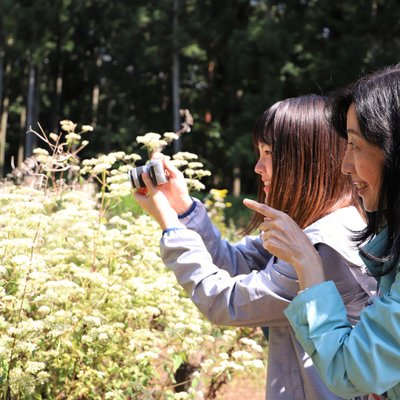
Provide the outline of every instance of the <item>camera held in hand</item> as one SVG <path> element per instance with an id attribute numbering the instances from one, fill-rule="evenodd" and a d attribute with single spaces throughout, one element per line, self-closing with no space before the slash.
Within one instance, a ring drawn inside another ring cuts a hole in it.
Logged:
<path id="1" fill-rule="evenodd" d="M 137 189 L 140 188 L 144 188 L 145 186 L 142 176 L 143 171 L 149 174 L 151 180 L 154 185 L 160 185 L 167 182 L 167 177 L 166 177 L 162 161 L 158 160 L 150 160 L 146 165 L 137 167 L 132 169 L 128 171 L 128 175 L 133 188 Z"/>

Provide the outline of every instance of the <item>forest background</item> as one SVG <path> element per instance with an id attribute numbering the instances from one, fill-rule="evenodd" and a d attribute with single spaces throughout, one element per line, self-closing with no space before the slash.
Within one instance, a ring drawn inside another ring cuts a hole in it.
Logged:
<path id="1" fill-rule="evenodd" d="M 400 8 L 397 0 L 360 0 L 356 1 L 300 0 L 278 1 L 254 0 L 174 0 L 166 1 L 116 0 L 1 0 L 0 5 L 0 167 L 4 175 L 32 154 L 36 136 L 26 134 L 30 127 L 38 130 L 38 123 L 48 131 L 60 131 L 59 121 L 66 119 L 95 127 L 89 138 L 90 143 L 83 153 L 84 157 L 121 150 L 128 152 L 139 151 L 136 137 L 149 132 L 176 131 L 180 126 L 179 108 L 189 109 L 194 119 L 192 131 L 176 143 L 174 150 L 193 151 L 213 174 L 205 182 L 207 187 L 226 188 L 232 195 L 255 194 L 254 161 L 251 134 L 256 119 L 264 109 L 279 99 L 310 93 L 324 94 L 353 80 L 363 73 L 398 61 L 400 52 Z"/>

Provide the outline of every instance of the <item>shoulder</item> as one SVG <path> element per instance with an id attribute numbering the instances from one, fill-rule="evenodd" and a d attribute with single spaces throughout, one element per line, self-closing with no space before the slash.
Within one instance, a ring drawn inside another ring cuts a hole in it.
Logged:
<path id="1" fill-rule="evenodd" d="M 360 231 L 366 227 L 365 223 L 361 216 L 355 207 L 346 207 L 335 211 L 327 215 L 304 229 L 304 231 L 314 245 L 321 243 L 330 247 L 351 263 L 360 266 L 364 264 L 359 256 L 357 247 L 352 238 L 354 232 Z"/>
<path id="2" fill-rule="evenodd" d="M 343 275 L 344 272 L 348 277 L 352 276 L 349 270 L 349 264 L 347 260 L 337 251 L 330 246 L 323 243 L 320 243 L 315 246 L 319 253 L 324 266 L 324 270 L 327 280 L 332 280 L 337 281 L 336 275 Z"/>
<path id="3" fill-rule="evenodd" d="M 304 229 L 304 232 L 311 238 L 314 236 L 329 234 L 330 235 L 335 232 L 361 231 L 365 228 L 366 224 L 362 217 L 355 207 L 352 206 L 346 207 L 336 210 L 321 218 Z"/>

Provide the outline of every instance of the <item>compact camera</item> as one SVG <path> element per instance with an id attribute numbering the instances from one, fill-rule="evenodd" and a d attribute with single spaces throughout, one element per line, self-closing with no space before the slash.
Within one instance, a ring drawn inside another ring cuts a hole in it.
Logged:
<path id="1" fill-rule="evenodd" d="M 150 160 L 146 165 L 137 167 L 132 169 L 128 171 L 128 175 L 133 188 L 137 189 L 140 188 L 144 188 L 145 186 L 142 176 L 142 172 L 147 172 L 149 175 L 153 184 L 156 185 L 160 185 L 167 182 L 167 177 L 166 177 L 162 161 L 156 160 Z"/>

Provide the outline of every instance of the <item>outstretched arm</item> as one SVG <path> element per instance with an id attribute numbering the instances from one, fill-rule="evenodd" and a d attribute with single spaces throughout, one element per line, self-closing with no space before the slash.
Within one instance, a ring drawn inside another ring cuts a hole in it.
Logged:
<path id="1" fill-rule="evenodd" d="M 222 238 L 219 232 L 211 222 L 203 205 L 197 200 L 192 199 L 189 194 L 183 174 L 163 155 L 158 153 L 153 156 L 162 161 L 168 178 L 166 183 L 155 187 L 145 172 L 142 176 L 147 188 L 147 195 L 137 190 L 134 196 L 143 209 L 156 219 L 162 230 L 173 228 L 186 227 L 199 233 L 215 264 L 227 271 L 232 276 L 242 273 L 248 273 L 253 270 L 259 270 L 265 267 L 270 255 L 262 246 L 261 240 L 257 237 L 247 237 L 239 243 L 232 244 Z M 179 216 L 187 213 L 188 209 L 192 211 L 184 219 Z"/>

